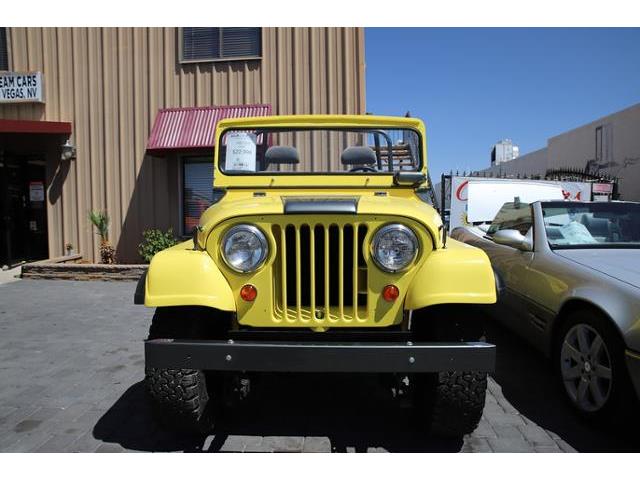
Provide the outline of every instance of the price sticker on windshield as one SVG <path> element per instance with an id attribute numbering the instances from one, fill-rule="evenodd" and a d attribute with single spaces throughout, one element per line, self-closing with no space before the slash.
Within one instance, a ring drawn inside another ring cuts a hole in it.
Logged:
<path id="1" fill-rule="evenodd" d="M 244 132 L 232 132 L 226 135 L 226 170 L 239 171 L 245 171 L 256 172 L 256 142 L 257 144 L 256 134 Z"/>

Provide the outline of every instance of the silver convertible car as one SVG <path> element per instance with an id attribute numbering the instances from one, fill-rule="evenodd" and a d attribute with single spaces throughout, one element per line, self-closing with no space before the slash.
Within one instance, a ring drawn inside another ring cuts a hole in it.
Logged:
<path id="1" fill-rule="evenodd" d="M 603 417 L 620 409 L 634 408 L 640 395 L 640 202 L 606 202 L 539 201 L 530 204 L 519 202 L 517 197 L 514 202 L 504 204 L 489 227 L 484 226 L 458 227 L 451 233 L 452 237 L 483 249 L 491 259 L 500 293 L 498 319 L 551 357 L 567 396 L 576 408 L 587 416 Z"/>

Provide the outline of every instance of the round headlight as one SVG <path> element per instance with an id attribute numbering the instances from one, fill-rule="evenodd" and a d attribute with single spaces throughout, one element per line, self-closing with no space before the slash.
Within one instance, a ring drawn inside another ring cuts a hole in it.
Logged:
<path id="1" fill-rule="evenodd" d="M 236 225 L 228 230 L 223 237 L 221 245 L 222 253 L 222 257 L 227 265 L 232 269 L 241 273 L 246 273 L 254 271 L 265 261 L 268 251 L 268 243 L 266 237 L 257 227 L 250 225 Z"/>
<path id="2" fill-rule="evenodd" d="M 416 258 L 418 251 L 418 240 L 414 232 L 409 228 L 400 224 L 389 224 L 379 229 L 373 237 L 372 248 L 372 256 L 377 265 L 383 270 L 390 272 L 396 272 L 404 269 L 410 265 Z"/>

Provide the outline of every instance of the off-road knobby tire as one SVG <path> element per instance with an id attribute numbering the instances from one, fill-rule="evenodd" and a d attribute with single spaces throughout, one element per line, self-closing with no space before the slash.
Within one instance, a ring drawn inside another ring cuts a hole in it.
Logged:
<path id="1" fill-rule="evenodd" d="M 427 405 L 427 422 L 429 430 L 433 435 L 448 437 L 458 437 L 473 432 L 477 427 L 482 415 L 485 404 L 485 400 L 487 385 L 487 374 L 483 372 L 461 372 L 452 371 L 435 373 L 427 382 L 425 393 L 428 397 L 424 399 Z"/>
<path id="2" fill-rule="evenodd" d="M 416 387 L 418 410 L 432 435 L 444 437 L 458 437 L 473 432 L 477 427 L 483 412 L 487 387 L 487 373 L 476 371 L 446 371 L 418 376 Z M 412 328 L 417 338 L 422 341 L 458 342 L 463 341 L 485 341 L 483 314 L 467 305 L 441 305 L 414 312 L 414 324 Z"/>
<path id="3" fill-rule="evenodd" d="M 209 400 L 204 373 L 200 370 L 186 369 L 162 369 L 150 368 L 146 370 L 145 380 L 147 391 L 152 399 L 155 416 L 161 423 L 169 428 L 188 432 L 203 433 L 209 428 L 210 422 L 207 413 L 207 405 Z"/>
<path id="4" fill-rule="evenodd" d="M 147 392 L 150 398 L 155 416 L 162 425 L 173 430 L 196 433 L 204 433 L 210 429 L 211 425 L 210 410 L 208 406 L 210 399 L 205 373 L 201 370 L 189 369 L 169 369 L 145 368 L 145 383 Z M 149 339 L 160 338 L 198 338 L 198 309 L 184 308 L 158 308 L 154 315 L 149 333 Z"/>

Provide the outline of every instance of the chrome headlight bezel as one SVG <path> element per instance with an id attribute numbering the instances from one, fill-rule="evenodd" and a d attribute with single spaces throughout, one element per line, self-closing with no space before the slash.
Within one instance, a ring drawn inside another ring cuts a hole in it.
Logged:
<path id="1" fill-rule="evenodd" d="M 220 247 L 220 253 L 221 257 L 227 266 L 232 270 L 238 273 L 246 274 L 247 273 L 253 273 L 261 267 L 267 259 L 269 251 L 269 244 L 265 234 L 257 226 L 249 224 L 238 224 L 228 229 L 221 238 Z M 257 260 L 250 268 L 242 269 L 231 264 L 226 255 L 226 246 L 233 235 L 242 231 L 247 232 L 254 235 L 258 240 L 260 244 L 261 252 Z"/>
<path id="2" fill-rule="evenodd" d="M 420 248 L 420 243 L 416 234 L 411 228 L 403 224 L 397 223 L 391 223 L 380 227 L 375 233 L 372 239 L 370 252 L 372 258 L 377 266 L 382 270 L 389 273 L 395 273 L 404 271 L 414 264 L 418 255 Z M 390 268 L 382 263 L 377 256 L 377 251 L 382 236 L 392 231 L 397 231 L 407 235 L 413 246 L 413 253 L 409 261 L 405 264 L 397 268 Z"/>

